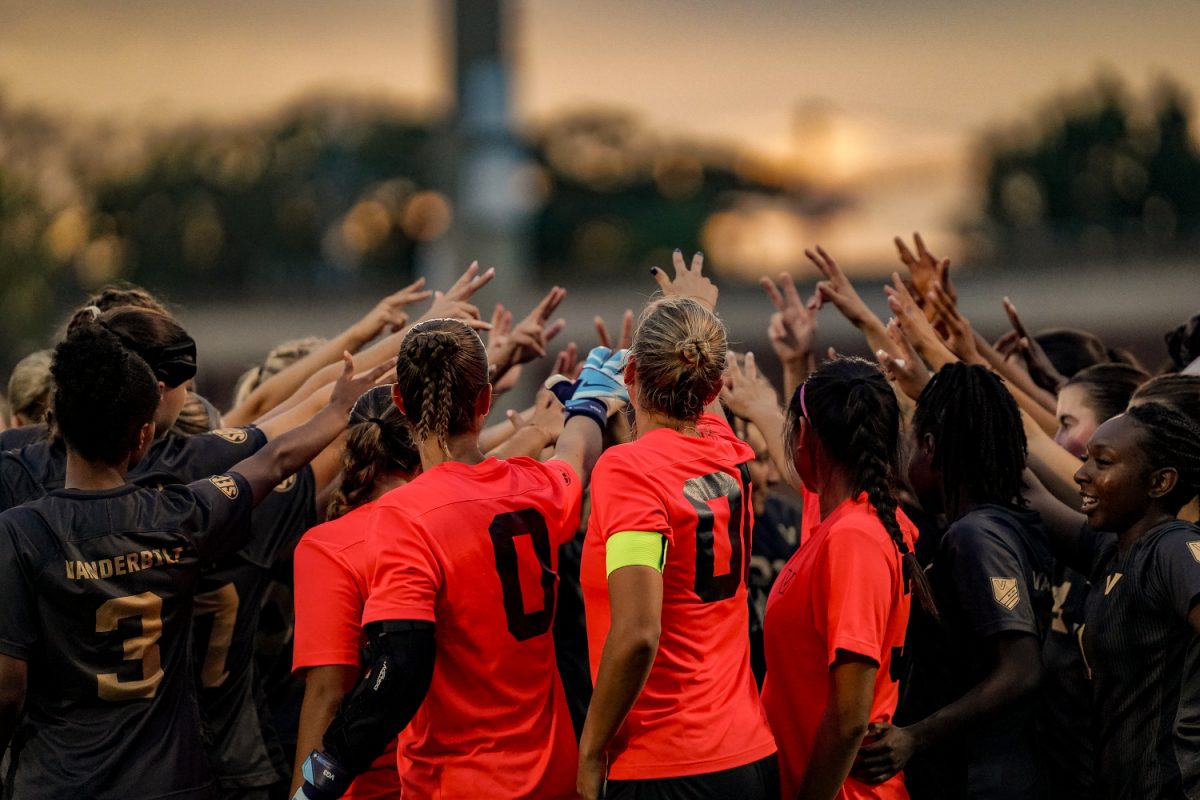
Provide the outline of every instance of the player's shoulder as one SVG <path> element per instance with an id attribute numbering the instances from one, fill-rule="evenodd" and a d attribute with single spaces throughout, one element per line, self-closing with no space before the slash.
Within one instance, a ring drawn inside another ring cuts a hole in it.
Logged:
<path id="1" fill-rule="evenodd" d="M 1172 520 L 1149 532 L 1146 536 L 1142 550 L 1148 558 L 1161 562 L 1181 561 L 1186 564 L 1196 563 L 1200 565 L 1200 526 L 1183 520 Z"/>
<path id="2" fill-rule="evenodd" d="M 335 553 L 345 548 L 359 544 L 366 539 L 366 527 L 369 522 L 371 514 L 378 501 L 359 506 L 348 511 L 336 518 L 325 521 L 310 528 L 306 531 L 297 546 L 297 553 L 301 547 L 313 550 L 318 550 L 325 553 Z"/>

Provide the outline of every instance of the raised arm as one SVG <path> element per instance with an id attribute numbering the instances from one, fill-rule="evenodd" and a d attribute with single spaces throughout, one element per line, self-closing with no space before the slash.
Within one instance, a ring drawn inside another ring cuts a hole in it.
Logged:
<path id="1" fill-rule="evenodd" d="M 767 444 L 769 456 L 784 480 L 795 488 L 799 487 L 784 438 L 785 416 L 779 405 L 775 389 L 767 379 L 758 372 L 753 353 L 746 353 L 741 362 L 731 353 L 727 365 L 720 397 L 733 414 L 754 424 L 763 436 Z"/>
<path id="2" fill-rule="evenodd" d="M 432 292 L 422 290 L 425 279 L 421 278 L 397 292 L 384 298 L 368 313 L 354 324 L 324 344 L 269 378 L 253 390 L 248 397 L 223 416 L 222 425 L 233 427 L 243 426 L 260 417 L 286 400 L 302 386 L 317 370 L 339 361 L 343 352 L 356 353 L 388 327 L 395 334 L 407 324 L 408 315 L 403 311 L 408 305 L 428 298 Z"/>
<path id="3" fill-rule="evenodd" d="M 256 505 L 285 478 L 313 459 L 344 430 L 350 410 L 361 394 L 375 384 L 376 380 L 391 367 L 385 364 L 358 376 L 354 376 L 354 363 L 350 354 L 343 354 L 343 372 L 331 392 L 329 400 L 320 411 L 303 424 L 271 440 L 255 454 L 234 465 L 232 470 L 242 475 L 250 484 Z"/>

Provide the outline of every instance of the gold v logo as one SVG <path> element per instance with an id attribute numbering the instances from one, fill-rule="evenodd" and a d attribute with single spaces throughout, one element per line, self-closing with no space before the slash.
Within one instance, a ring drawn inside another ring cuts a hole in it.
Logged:
<path id="1" fill-rule="evenodd" d="M 1118 582 L 1123 577 L 1123 573 L 1115 573 L 1106 577 L 1106 581 L 1105 596 L 1109 595 Z"/>

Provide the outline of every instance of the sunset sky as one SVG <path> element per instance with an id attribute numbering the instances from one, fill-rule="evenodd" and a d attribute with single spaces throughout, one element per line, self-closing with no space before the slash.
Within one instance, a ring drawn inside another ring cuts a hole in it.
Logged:
<path id="1" fill-rule="evenodd" d="M 944 232 L 970 211 L 969 145 L 986 126 L 1018 119 L 1062 88 L 1082 86 L 1104 67 L 1139 91 L 1159 75 L 1170 75 L 1195 92 L 1200 88 L 1200 3 L 1195 0 L 1027 2 L 805 2 L 642 0 L 528 0 L 514 4 L 516 124 L 529 125 L 573 108 L 598 106 L 632 111 L 662 135 L 683 134 L 720 140 L 785 163 L 818 170 L 826 180 L 859 190 L 861 206 L 829 234 L 857 259 L 875 259 L 891 235 L 916 227 Z M 106 0 L 0 0 L 0 89 L 11 102 L 92 117 L 151 122 L 207 117 L 230 118 L 267 111 L 309 90 L 347 90 L 384 94 L 427 110 L 447 103 L 443 9 L 431 0 Z"/>

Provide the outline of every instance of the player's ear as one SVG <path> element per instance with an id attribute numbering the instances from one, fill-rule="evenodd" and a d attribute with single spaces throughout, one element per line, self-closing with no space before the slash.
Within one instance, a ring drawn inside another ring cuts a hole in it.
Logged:
<path id="1" fill-rule="evenodd" d="M 392 384 L 390 389 L 391 393 L 391 397 L 394 404 L 401 412 L 407 416 L 404 406 L 403 399 L 399 389 L 398 384 Z"/>
<path id="2" fill-rule="evenodd" d="M 493 392 L 491 384 L 487 384 L 477 397 L 475 405 L 475 417 L 485 417 L 490 413 L 493 396 Z"/>
<path id="3" fill-rule="evenodd" d="M 627 355 L 625 369 L 624 367 L 623 379 L 626 386 L 631 389 L 634 387 L 636 378 L 636 371 L 634 358 L 630 355 Z"/>

